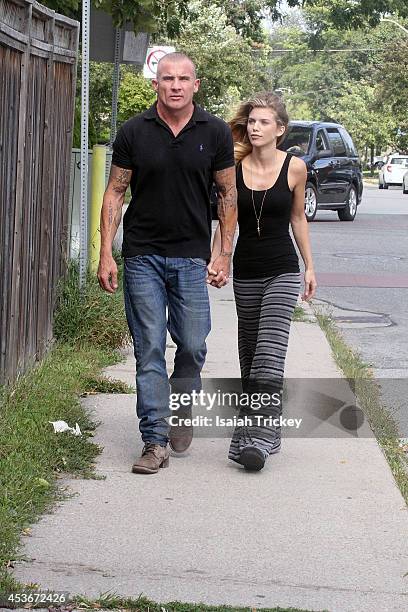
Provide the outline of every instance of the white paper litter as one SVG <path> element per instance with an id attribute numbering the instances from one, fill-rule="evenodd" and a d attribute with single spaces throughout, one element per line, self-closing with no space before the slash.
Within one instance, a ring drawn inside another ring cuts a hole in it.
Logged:
<path id="1" fill-rule="evenodd" d="M 67 431 L 71 433 L 76 436 L 78 436 L 82 435 L 82 433 L 79 427 L 78 423 L 77 422 L 75 428 L 69 426 L 65 421 L 61 420 L 53 422 L 49 421 L 49 423 L 53 425 L 54 429 L 54 433 L 58 433 Z"/>

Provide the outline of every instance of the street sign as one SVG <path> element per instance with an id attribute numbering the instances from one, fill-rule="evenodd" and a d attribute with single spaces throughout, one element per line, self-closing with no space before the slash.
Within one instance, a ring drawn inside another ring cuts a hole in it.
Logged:
<path id="1" fill-rule="evenodd" d="M 152 79 L 156 78 L 157 65 L 160 59 L 169 53 L 175 52 L 175 47 L 169 46 L 155 46 L 153 47 L 149 47 L 147 51 L 146 60 L 143 69 L 143 75 L 145 78 Z"/>
<path id="2" fill-rule="evenodd" d="M 114 63 L 116 60 L 120 63 L 127 63 L 135 65 L 141 68 L 144 64 L 150 37 L 148 33 L 141 32 L 136 35 L 134 34 L 132 25 L 129 21 L 124 25 L 123 29 L 117 30 L 113 24 L 111 15 L 101 10 L 96 9 L 91 5 L 89 53 L 90 59 L 94 61 Z"/>
<path id="3" fill-rule="evenodd" d="M 124 38 L 123 40 L 122 63 L 128 63 L 136 65 L 140 67 L 143 65 L 147 50 L 150 36 L 148 33 L 138 33 L 136 36 L 133 31 L 127 31 L 123 32 Z"/>

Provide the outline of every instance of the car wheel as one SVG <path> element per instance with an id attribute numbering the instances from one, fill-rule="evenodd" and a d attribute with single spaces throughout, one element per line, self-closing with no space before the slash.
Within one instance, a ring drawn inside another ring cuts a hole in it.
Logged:
<path id="1" fill-rule="evenodd" d="M 353 221 L 356 215 L 357 209 L 357 193 L 355 187 L 351 186 L 349 190 L 346 202 L 346 207 L 337 211 L 339 219 L 342 221 Z"/>
<path id="2" fill-rule="evenodd" d="M 388 182 L 387 184 L 384 180 L 383 185 L 383 189 L 388 189 L 389 187 Z"/>
<path id="3" fill-rule="evenodd" d="M 305 190 L 305 215 L 308 222 L 312 221 L 315 217 L 317 210 L 317 192 L 315 188 L 311 183 L 307 183 Z"/>
<path id="4" fill-rule="evenodd" d="M 403 194 L 408 194 L 408 187 L 407 189 L 404 182 L 402 188 Z"/>
<path id="5" fill-rule="evenodd" d="M 384 187 L 382 183 L 380 182 L 379 181 L 378 188 L 378 189 L 382 190 Z"/>

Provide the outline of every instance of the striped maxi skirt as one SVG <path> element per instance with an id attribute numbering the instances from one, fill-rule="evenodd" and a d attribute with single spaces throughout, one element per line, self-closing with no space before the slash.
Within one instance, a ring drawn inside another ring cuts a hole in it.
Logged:
<path id="1" fill-rule="evenodd" d="M 283 378 L 291 320 L 300 290 L 300 273 L 287 273 L 272 277 L 257 279 L 233 279 L 233 284 L 238 320 L 238 346 L 243 392 L 252 393 L 267 392 L 271 394 L 279 393 L 282 398 Z M 237 426 L 234 431 L 230 445 L 228 458 L 239 463 L 239 458 L 243 448 L 249 445 L 254 446 L 261 450 L 265 456 L 279 452 L 281 444 L 281 431 L 279 426 L 269 425 L 270 417 L 278 419 L 282 412 L 281 401 L 278 406 L 272 404 L 250 412 L 264 418 L 254 421 L 252 418 L 252 425 Z M 241 409 L 239 416 L 243 417 L 249 414 L 247 409 Z"/>

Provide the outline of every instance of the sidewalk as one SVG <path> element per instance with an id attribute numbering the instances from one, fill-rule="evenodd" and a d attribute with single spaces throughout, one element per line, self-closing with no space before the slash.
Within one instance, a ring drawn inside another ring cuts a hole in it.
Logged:
<path id="1" fill-rule="evenodd" d="M 15 576 L 24 582 L 38 583 L 44 588 L 94 596 L 109 590 L 123 596 L 145 596 L 160 602 L 179 600 L 198 603 L 261 607 L 289 606 L 334 612 L 405 612 L 408 605 L 408 545 L 408 511 L 375 438 L 360 436 L 334 436 L 335 425 L 329 425 L 330 437 L 284 438 L 281 452 L 270 458 L 263 472 L 249 473 L 227 459 L 229 438 L 196 438 L 186 456 L 170 458 L 170 467 L 152 476 L 130 474 L 130 467 L 142 449 L 135 416 L 135 397 L 130 395 L 102 395 L 85 398 L 84 404 L 95 411 L 95 419 L 102 422 L 94 440 L 105 448 L 98 462 L 97 472 L 106 475 L 106 480 L 70 480 L 63 482 L 79 494 L 60 505 L 52 515 L 45 516 L 34 528 L 23 549 L 30 561 L 16 566 Z M 208 342 L 208 355 L 203 377 L 239 377 L 236 343 L 236 321 L 231 284 L 222 290 L 211 289 L 213 329 Z M 329 386 L 342 377 L 333 362 L 327 341 L 316 323 L 293 323 L 291 333 L 285 376 L 326 379 Z M 125 363 L 109 369 L 107 374 L 134 384 L 134 362 L 131 354 Z M 296 406 L 307 420 L 305 401 Z M 168 348 L 169 364 L 174 353 L 174 346 Z"/>

